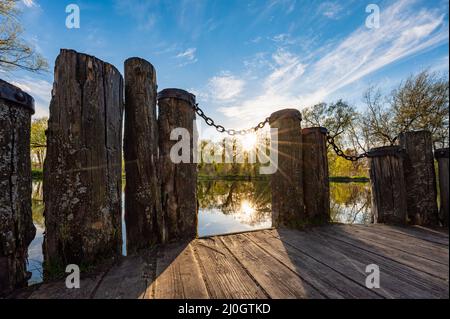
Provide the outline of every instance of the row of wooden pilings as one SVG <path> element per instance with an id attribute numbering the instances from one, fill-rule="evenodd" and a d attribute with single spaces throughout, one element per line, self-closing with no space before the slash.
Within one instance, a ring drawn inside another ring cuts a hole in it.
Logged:
<path id="1" fill-rule="evenodd" d="M 122 198 L 122 152 L 125 160 L 126 183 L 125 188 L 125 213 L 127 248 L 128 253 L 157 244 L 194 238 L 197 233 L 197 199 L 196 195 L 197 169 L 194 159 L 194 113 L 195 96 L 180 89 L 167 89 L 157 93 L 156 71 L 151 64 L 141 58 L 132 58 L 125 61 L 125 81 L 114 66 L 93 57 L 70 50 L 62 50 L 55 63 L 55 72 L 47 135 L 47 153 L 44 168 L 45 237 L 43 246 L 44 256 L 44 270 L 47 277 L 64 271 L 66 264 L 77 264 L 83 269 L 121 254 L 122 232 L 121 214 Z M 27 249 L 35 234 L 31 212 L 30 125 L 34 110 L 32 97 L 2 80 L 0 90 L 0 296 L 6 295 L 16 288 L 26 285 L 28 275 L 26 269 Z M 271 149 L 278 149 L 278 169 L 271 177 L 273 226 L 298 228 L 306 225 L 327 223 L 330 218 L 330 193 L 329 189 L 326 128 L 301 128 L 301 115 L 298 110 L 286 109 L 270 115 L 270 127 L 278 129 Z M 400 140 L 402 146 L 377 149 L 370 151 L 373 208 L 376 222 L 407 223 L 433 224 L 437 222 L 436 190 L 431 141 L 429 132 L 404 133 Z M 448 225 L 448 149 L 434 152 L 439 162 L 442 216 Z M 171 159 L 171 151 L 179 136 L 171 136 L 174 128 L 184 128 L 190 135 L 190 163 L 174 163 Z"/>

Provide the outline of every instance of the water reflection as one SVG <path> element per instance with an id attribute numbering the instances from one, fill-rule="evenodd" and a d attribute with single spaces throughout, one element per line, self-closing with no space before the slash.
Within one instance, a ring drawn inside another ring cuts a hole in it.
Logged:
<path id="1" fill-rule="evenodd" d="M 368 224 L 373 222 L 371 210 L 371 204 L 370 185 L 367 183 L 330 183 L 330 195 L 331 199 L 330 204 L 330 213 L 332 222 L 350 224 Z"/>
<path id="2" fill-rule="evenodd" d="M 200 237 L 228 233 L 267 228 L 271 227 L 271 194 L 269 181 L 198 181 L 199 218 L 198 233 Z M 370 189 L 368 184 L 362 183 L 330 183 L 331 199 L 331 217 L 333 222 L 348 223 L 371 223 L 372 219 L 370 203 Z M 42 249 L 43 236 L 45 228 L 43 212 L 44 212 L 42 181 L 33 181 L 32 206 L 34 223 L 37 229 L 36 236 L 29 248 L 29 259 L 28 270 L 32 272 L 32 277 L 29 283 L 34 284 L 42 281 L 42 264 L 43 260 Z M 122 253 L 126 254 L 125 222 L 122 226 L 124 244 Z M 124 194 L 122 199 L 124 204 Z"/>
<path id="3" fill-rule="evenodd" d="M 197 189 L 199 205 L 199 220 L 198 233 L 200 237 L 205 236 L 267 228 L 271 227 L 271 194 L 269 184 L 264 181 L 199 181 Z"/>

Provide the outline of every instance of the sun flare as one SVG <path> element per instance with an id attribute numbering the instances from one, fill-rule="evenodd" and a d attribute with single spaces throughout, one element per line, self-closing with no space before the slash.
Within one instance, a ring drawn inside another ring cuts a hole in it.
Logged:
<path id="1" fill-rule="evenodd" d="M 257 136 L 254 134 L 249 134 L 247 135 L 242 137 L 241 140 L 242 146 L 245 151 L 249 151 L 255 148 L 257 141 Z"/>

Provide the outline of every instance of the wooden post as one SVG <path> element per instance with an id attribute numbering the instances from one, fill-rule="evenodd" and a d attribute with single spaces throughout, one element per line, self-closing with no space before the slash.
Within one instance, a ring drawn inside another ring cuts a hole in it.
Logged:
<path id="1" fill-rule="evenodd" d="M 311 224 L 322 224 L 330 221 L 330 197 L 329 178 L 326 134 L 328 129 L 321 127 L 315 127 L 313 128 L 306 128 L 302 130 L 303 176 L 304 196 L 306 215 Z"/>
<path id="2" fill-rule="evenodd" d="M 299 111 L 295 109 L 284 109 L 272 114 L 270 118 L 270 125 L 272 129 L 277 129 L 277 135 L 272 130 L 272 144 L 278 158 L 278 167 L 277 172 L 271 175 L 272 203 L 272 223 L 273 227 L 280 227 L 299 228 L 307 223 L 304 206 L 304 201 L 302 165 L 302 154 L 301 115 Z"/>
<path id="3" fill-rule="evenodd" d="M 426 131 L 415 131 L 404 133 L 400 135 L 400 146 L 405 149 L 406 155 L 404 165 L 405 178 L 407 194 L 408 212 L 408 217 L 411 223 L 418 225 L 436 226 L 438 222 L 437 193 L 433 151 L 432 133 Z"/>
<path id="4" fill-rule="evenodd" d="M 125 215 L 127 239 L 127 252 L 132 253 L 139 249 L 148 247 L 160 241 L 163 234 L 159 234 L 158 221 L 162 222 L 161 193 L 161 186 L 158 168 L 158 130 L 156 110 L 157 94 L 156 71 L 150 63 L 142 59 L 132 58 L 125 61 L 125 118 L 124 151 L 126 176 L 125 197 Z"/>
<path id="5" fill-rule="evenodd" d="M 0 79 L 0 298 L 4 297 L 15 289 L 26 286 L 30 275 L 26 270 L 26 265 L 28 253 L 28 246 L 34 238 L 36 230 L 32 220 L 31 202 L 32 184 L 31 175 L 30 142 L 31 116 L 34 112 L 34 101 L 32 97 L 16 87 Z"/>
<path id="6" fill-rule="evenodd" d="M 122 178 L 121 173 L 122 155 L 123 78 L 116 68 L 94 57 L 68 50 L 61 50 L 55 64 L 55 76 L 47 136 L 47 154 L 44 166 L 45 237 L 43 246 L 44 254 L 44 274 L 49 277 L 54 273 L 64 272 L 66 265 L 75 263 L 81 267 L 92 265 L 103 259 L 121 254 L 121 206 Z"/>
<path id="7" fill-rule="evenodd" d="M 444 149 L 439 149 L 435 151 L 435 157 L 438 162 L 439 174 L 440 205 L 439 217 L 443 224 L 443 225 L 448 227 L 449 223 L 449 147 Z"/>
<path id="8" fill-rule="evenodd" d="M 375 223 L 398 224 L 406 224 L 407 218 L 407 212 L 406 189 L 403 166 L 404 154 L 401 148 L 397 146 L 389 146 L 372 149 L 368 153 L 370 168 L 370 174 L 372 205 L 372 210 Z"/>
<path id="9" fill-rule="evenodd" d="M 169 242 L 184 239 L 191 239 L 197 236 L 197 197 L 196 193 L 197 181 L 197 163 L 194 162 L 197 139 L 194 135 L 195 129 L 194 125 L 195 113 L 193 106 L 195 102 L 195 96 L 183 90 L 177 89 L 165 89 L 158 94 L 159 117 L 158 121 L 159 129 L 162 192 L 162 205 L 164 218 L 160 228 L 162 232 L 162 242 Z M 175 145 L 180 145 L 178 141 L 187 143 L 187 148 L 177 149 Z M 174 162 L 171 158 L 171 150 L 173 156 L 185 157 L 182 161 L 178 159 Z M 179 134 L 187 133 L 180 138 Z M 175 140 L 171 141 L 171 133 Z"/>

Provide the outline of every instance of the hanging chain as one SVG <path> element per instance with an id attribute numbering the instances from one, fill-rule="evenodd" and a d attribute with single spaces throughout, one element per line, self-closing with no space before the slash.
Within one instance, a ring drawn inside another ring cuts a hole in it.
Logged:
<path id="1" fill-rule="evenodd" d="M 198 104 L 195 104 L 193 107 L 196 114 L 202 118 L 203 118 L 207 125 L 213 127 L 220 133 L 225 133 L 231 136 L 240 135 L 244 135 L 257 132 L 259 130 L 265 127 L 269 122 L 269 118 L 267 118 L 254 127 L 247 129 L 242 130 L 226 129 L 224 126 L 216 124 L 214 120 L 211 118 L 205 115 L 204 111 L 200 108 Z"/>
<path id="2" fill-rule="evenodd" d="M 359 155 L 346 155 L 337 145 L 335 141 L 333 135 L 332 137 L 328 131 L 327 135 L 327 139 L 328 143 L 332 146 L 336 154 L 341 157 L 349 161 L 355 162 L 361 159 L 369 157 L 368 156 L 367 151 Z"/>

